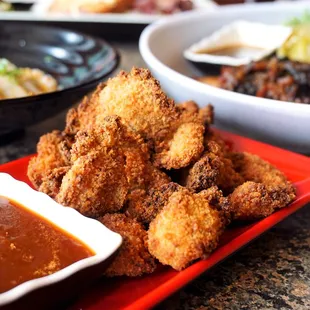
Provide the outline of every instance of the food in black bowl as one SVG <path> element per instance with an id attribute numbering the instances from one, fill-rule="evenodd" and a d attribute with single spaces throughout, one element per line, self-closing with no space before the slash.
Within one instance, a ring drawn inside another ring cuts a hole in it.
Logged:
<path id="1" fill-rule="evenodd" d="M 50 89 L 46 92 L 38 94 L 29 92 L 29 96 L 8 96 L 20 98 L 1 99 L 0 103 L 0 135 L 21 129 L 53 116 L 80 100 L 83 96 L 95 88 L 98 83 L 109 76 L 119 63 L 119 57 L 117 53 L 108 43 L 101 39 L 88 36 L 81 33 L 65 30 L 60 28 L 18 23 L 14 24 L 2 22 L 0 36 L 0 57 L 6 59 L 17 67 L 12 74 L 15 80 L 19 79 L 18 73 L 20 68 L 29 68 L 37 70 L 41 70 L 37 80 L 32 78 L 32 84 L 41 83 L 43 78 L 49 77 L 55 81 L 57 89 Z M 0 70 L 0 79 L 8 70 Z"/>

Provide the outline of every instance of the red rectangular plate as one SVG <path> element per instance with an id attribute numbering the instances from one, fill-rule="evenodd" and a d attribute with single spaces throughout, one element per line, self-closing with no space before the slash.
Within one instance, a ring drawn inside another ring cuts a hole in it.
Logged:
<path id="1" fill-rule="evenodd" d="M 113 309 L 147 309 L 154 306 L 178 290 L 201 274 L 220 262 L 239 249 L 303 206 L 310 201 L 310 158 L 252 140 L 225 132 L 219 131 L 224 139 L 231 145 L 234 150 L 241 151 L 246 151 L 257 154 L 277 167 L 286 174 L 289 179 L 294 183 L 297 189 L 297 199 L 289 206 L 278 211 L 264 219 L 244 226 L 231 228 L 226 231 L 223 236 L 219 247 L 208 259 L 197 262 L 183 271 L 177 272 L 168 267 L 160 266 L 153 274 L 138 278 L 122 278 L 102 279 L 89 289 L 70 309 L 75 310 L 81 309 L 86 310 Z M 15 178 L 29 183 L 26 173 L 29 156 L 0 166 L 0 171 L 11 174 Z"/>

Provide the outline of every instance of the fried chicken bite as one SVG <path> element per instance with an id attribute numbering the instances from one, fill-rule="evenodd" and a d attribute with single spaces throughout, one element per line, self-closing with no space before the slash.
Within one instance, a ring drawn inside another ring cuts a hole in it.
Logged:
<path id="1" fill-rule="evenodd" d="M 85 131 L 81 130 L 76 135 L 76 142 L 72 145 L 71 156 L 72 166 L 63 178 L 56 200 L 63 205 L 72 207 L 76 209 L 84 215 L 95 218 L 103 215 L 121 210 L 131 193 L 137 190 L 142 191 L 147 191 L 150 187 L 155 186 L 154 181 L 162 184 L 169 181 L 169 178 L 150 163 L 148 149 L 142 138 L 137 134 L 132 131 L 123 123 L 119 117 L 111 116 L 104 119 L 100 125 L 92 127 Z"/>
<path id="2" fill-rule="evenodd" d="M 105 83 L 100 83 L 97 87 L 93 93 L 89 95 L 84 97 L 80 103 L 77 108 L 73 108 L 68 111 L 66 118 L 66 124 L 64 132 L 69 135 L 74 135 L 80 130 L 86 130 L 96 125 L 96 117 L 102 115 L 101 105 L 97 105 L 92 98 L 97 98 L 102 90 L 106 85 Z M 100 121 L 99 124 L 100 126 Z"/>
<path id="3" fill-rule="evenodd" d="M 170 195 L 163 208 L 156 217 L 150 224 L 148 232 L 148 246 L 150 253 L 158 259 L 163 265 L 169 265 L 177 270 L 181 270 L 197 259 L 205 258 L 218 246 L 219 238 L 223 231 L 225 226 L 225 222 L 220 211 L 210 205 L 202 194 L 193 194 L 187 188 L 182 188 Z"/>
<path id="4" fill-rule="evenodd" d="M 135 220 L 127 217 L 123 214 L 107 214 L 98 220 L 113 231 L 120 234 L 124 240 L 117 256 L 105 272 L 104 274 L 109 277 L 120 276 L 126 275 L 131 277 L 140 276 L 146 273 L 152 273 L 156 268 L 156 264 L 155 260 L 148 251 L 146 242 L 147 234 L 142 225 Z"/>
<path id="5" fill-rule="evenodd" d="M 246 181 L 251 181 L 264 184 L 268 186 L 272 186 L 274 187 L 279 186 L 290 187 L 294 192 L 294 188 L 283 173 L 275 167 L 263 159 L 256 155 L 245 152 L 241 153 L 235 152 L 231 152 L 230 157 L 236 171 L 241 174 Z"/>
<path id="6" fill-rule="evenodd" d="M 37 156 L 32 158 L 29 163 L 27 173 L 29 179 L 32 183 L 36 189 L 39 189 L 44 179 L 53 169 L 71 165 L 70 164 L 70 152 L 71 144 L 70 137 L 57 130 L 50 133 L 43 135 L 40 139 L 37 146 Z"/>
<path id="7" fill-rule="evenodd" d="M 273 213 L 276 210 L 282 208 L 286 206 L 295 198 L 295 194 L 286 187 L 273 187 L 267 186 L 263 183 L 259 183 L 248 181 L 243 184 L 237 187 L 234 191 L 229 197 L 230 208 L 234 220 L 247 221 L 255 220 L 266 217 Z"/>
<path id="8" fill-rule="evenodd" d="M 231 158 L 226 157 L 226 150 L 222 148 L 219 144 L 214 141 L 209 141 L 207 145 L 206 150 L 202 157 L 196 162 L 190 170 L 186 182 L 186 187 L 196 192 L 199 192 L 212 186 L 218 186 L 225 193 L 229 193 L 235 189 L 235 187 L 243 183 L 244 181 L 243 177 L 237 172 L 236 172 L 230 159 Z"/>
<path id="9" fill-rule="evenodd" d="M 214 120 L 214 109 L 212 105 L 210 104 L 200 109 L 196 102 L 190 100 L 176 105 L 178 109 L 182 109 L 182 113 L 186 119 L 186 113 L 188 113 L 190 118 L 192 114 L 194 114 L 198 113 L 199 117 L 203 122 L 206 126 L 213 124 Z"/>
<path id="10" fill-rule="evenodd" d="M 66 166 L 62 167 L 56 168 L 53 169 L 42 178 L 42 182 L 38 189 L 39 191 L 44 193 L 55 199 L 59 192 L 62 182 L 63 178 L 70 169 L 70 166 Z"/>
<path id="11" fill-rule="evenodd" d="M 100 87 L 90 99 L 86 99 L 77 109 L 77 113 L 79 120 L 80 128 L 84 128 L 95 123 L 100 124 L 105 116 L 112 115 L 119 115 L 127 125 L 137 132 L 147 141 L 154 151 L 154 162 L 157 167 L 168 169 L 178 169 L 186 166 L 198 159 L 204 149 L 203 142 L 203 136 L 207 120 L 206 113 L 199 113 L 196 109 L 192 109 L 181 106 L 177 106 L 172 99 L 168 98 L 162 90 L 158 81 L 153 78 L 149 70 L 133 68 L 130 73 L 120 72 L 118 76 L 108 80 L 108 82 Z"/>
<path id="12" fill-rule="evenodd" d="M 208 143 L 212 141 L 218 144 L 221 150 L 222 154 L 226 157 L 230 158 L 229 155 L 231 151 L 230 147 L 222 137 L 216 132 L 210 128 L 209 127 L 204 136 L 204 144 L 206 148 L 208 147 Z"/>
<path id="13" fill-rule="evenodd" d="M 157 215 L 162 209 L 167 202 L 169 198 L 173 193 L 178 191 L 182 189 L 182 187 L 176 183 L 170 182 L 159 187 L 151 189 L 147 195 L 143 197 L 144 199 L 139 202 L 141 203 L 133 203 L 129 204 L 126 210 L 126 215 L 131 218 L 137 219 L 140 222 L 144 224 L 149 224 Z"/>
<path id="14" fill-rule="evenodd" d="M 294 186 L 288 181 L 284 174 L 269 163 L 257 156 L 249 153 L 243 152 L 245 153 L 232 153 L 231 156 L 235 169 L 240 173 L 247 182 L 237 187 L 229 197 L 231 210 L 233 214 L 234 219 L 239 220 L 253 220 L 265 217 L 271 214 L 277 209 L 285 207 L 295 199 L 296 195 Z"/>

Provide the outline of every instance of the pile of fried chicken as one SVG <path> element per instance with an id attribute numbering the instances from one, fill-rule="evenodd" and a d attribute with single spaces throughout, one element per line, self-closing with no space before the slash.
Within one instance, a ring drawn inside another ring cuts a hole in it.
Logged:
<path id="1" fill-rule="evenodd" d="M 295 188 L 280 171 L 256 155 L 231 151 L 226 144 L 210 127 L 213 120 L 213 110 L 211 105 L 201 109 L 192 101 L 177 104 L 162 91 L 159 83 L 148 70 L 133 68 L 130 73 L 123 72 L 99 86 L 93 94 L 83 100 L 77 108 L 68 111 L 65 131 L 54 131 L 41 137 L 37 147 L 37 156 L 31 159 L 28 169 L 28 176 L 35 187 L 53 198 L 62 205 L 74 208 L 84 215 L 98 220 L 123 237 L 123 244 L 119 253 L 106 272 L 106 276 L 137 276 L 154 271 L 158 263 L 171 266 L 177 270 L 181 270 L 196 260 L 206 258 L 218 245 L 221 234 L 232 221 L 251 221 L 268 216 L 277 209 L 287 206 L 295 197 Z"/>

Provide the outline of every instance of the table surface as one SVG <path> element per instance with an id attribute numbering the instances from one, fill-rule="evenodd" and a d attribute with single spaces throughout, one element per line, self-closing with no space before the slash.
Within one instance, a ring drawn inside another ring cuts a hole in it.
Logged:
<path id="1" fill-rule="evenodd" d="M 292 309 L 296 310 L 303 309 L 310 309 L 310 210 L 309 205 L 278 225 L 256 241 L 189 285 L 159 306 L 158 309 L 195 309 L 199 310 L 208 309 Z M 62 129 L 64 126 L 65 112 L 57 116 L 27 129 L 24 134 L 7 143 L 0 142 L 0 163 L 4 163 L 35 152 L 38 139 L 41 135 L 54 129 Z M 137 43 L 125 43 L 111 42 L 120 51 L 121 61 L 119 69 L 130 70 L 132 66 L 146 66 L 138 51 Z"/>

